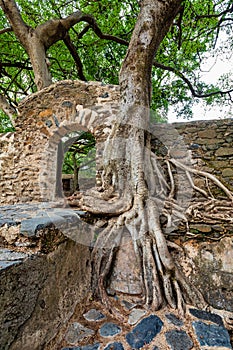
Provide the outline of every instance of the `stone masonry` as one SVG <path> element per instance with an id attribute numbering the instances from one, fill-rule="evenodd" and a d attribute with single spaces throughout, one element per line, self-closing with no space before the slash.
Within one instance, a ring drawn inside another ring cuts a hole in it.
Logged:
<path id="1" fill-rule="evenodd" d="M 56 192 L 58 146 L 62 137 L 72 132 L 81 130 L 90 131 L 96 137 L 97 159 L 97 173 L 101 172 L 101 155 L 103 144 L 109 133 L 113 119 L 116 117 L 118 109 L 119 93 L 119 86 L 107 85 L 95 82 L 63 81 L 52 85 L 30 96 L 21 102 L 19 106 L 19 116 L 16 121 L 16 132 L 0 135 L 0 203 L 6 204 L 55 200 Z M 173 144 L 173 156 L 177 158 L 182 157 L 182 151 L 177 150 L 177 142 L 183 144 L 184 152 L 190 152 L 193 165 L 216 175 L 231 189 L 233 188 L 233 119 L 169 124 L 155 124 L 152 128 L 152 133 L 162 144 L 163 148 Z M 196 179 L 196 185 L 203 186 L 203 179 Z"/>

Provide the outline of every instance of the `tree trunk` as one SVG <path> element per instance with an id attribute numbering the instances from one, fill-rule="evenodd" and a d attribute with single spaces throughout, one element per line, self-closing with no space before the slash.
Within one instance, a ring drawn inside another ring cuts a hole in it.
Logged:
<path id="1" fill-rule="evenodd" d="M 56 184 L 55 195 L 57 198 L 61 198 L 64 196 L 63 193 L 62 175 L 62 171 L 64 156 L 63 144 L 61 140 L 58 145 L 57 152 L 57 160 L 56 177 Z"/>
<path id="2" fill-rule="evenodd" d="M 183 312 L 186 303 L 191 301 L 199 306 L 205 305 L 203 298 L 196 290 L 188 285 L 173 260 L 168 250 L 166 241 L 160 226 L 160 217 L 159 200 L 165 200 L 165 192 L 160 180 L 161 175 L 158 171 L 159 167 L 151 152 L 150 146 L 149 121 L 149 113 L 151 90 L 151 71 L 155 53 L 180 8 L 181 0 L 144 0 L 141 4 L 141 9 L 120 74 L 120 87 L 121 95 L 120 112 L 114 124 L 104 151 L 105 166 L 103 174 L 103 187 L 104 193 L 97 195 L 96 199 L 88 196 L 84 198 L 84 208 L 95 213 L 115 215 L 109 222 L 108 227 L 99 234 L 93 252 L 94 271 L 93 276 L 93 287 L 105 305 L 110 309 L 113 308 L 106 292 L 107 278 L 111 272 L 112 265 L 123 233 L 126 228 L 130 234 L 133 242 L 136 256 L 141 267 L 141 273 L 144 283 L 144 304 L 155 310 L 168 303 L 171 307 L 176 308 Z"/>
<path id="3" fill-rule="evenodd" d="M 74 172 L 74 180 L 73 178 L 74 183 L 73 184 L 74 188 L 74 192 L 79 191 L 79 184 L 78 179 L 79 171 L 79 167 L 77 166 L 76 153 L 74 152 L 72 153 L 72 157 Z"/>
<path id="4" fill-rule="evenodd" d="M 41 40 L 41 38 L 37 35 L 36 31 L 33 30 L 29 32 L 27 50 L 33 68 L 35 84 L 36 84 L 38 90 L 40 90 L 47 86 L 49 86 L 52 82 L 51 73 L 50 75 L 49 68 L 49 62 L 46 53 L 45 47 Z"/>

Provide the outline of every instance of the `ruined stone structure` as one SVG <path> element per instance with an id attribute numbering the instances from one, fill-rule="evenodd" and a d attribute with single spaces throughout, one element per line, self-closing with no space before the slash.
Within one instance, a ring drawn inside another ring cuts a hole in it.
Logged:
<path id="1" fill-rule="evenodd" d="M 16 121 L 16 132 L 0 135 L 0 146 L 1 150 L 0 159 L 0 203 L 5 204 L 38 201 L 54 201 L 56 196 L 57 168 L 58 146 L 63 136 L 67 135 L 72 132 L 81 130 L 90 131 L 96 139 L 97 157 L 97 172 L 102 171 L 100 162 L 103 143 L 106 139 L 113 120 L 116 116 L 118 110 L 119 90 L 117 86 L 111 86 L 93 82 L 88 83 L 76 81 L 64 81 L 55 84 L 41 91 L 30 96 L 21 102 L 19 106 L 20 114 Z M 164 134 L 166 142 L 174 145 L 174 150 L 177 150 L 176 141 L 177 135 L 181 134 L 186 148 L 185 151 L 190 150 L 194 161 L 194 165 L 217 175 L 231 190 L 233 186 L 233 120 L 219 120 L 217 121 L 207 121 L 183 123 L 175 123 L 171 125 L 156 124 L 152 129 L 152 134 L 163 140 Z M 179 153 L 174 156 L 179 158 Z"/>
<path id="2" fill-rule="evenodd" d="M 0 245 L 0 317 L 2 321 L 0 325 L 0 347 L 6 350 L 31 349 L 39 350 L 66 349 L 76 345 L 78 349 L 126 349 L 137 348 L 129 328 L 134 324 L 126 325 L 117 343 L 108 344 L 110 338 L 100 336 L 103 323 L 90 332 L 93 346 L 83 347 L 86 343 L 77 341 L 77 321 L 87 325 L 81 314 L 86 311 L 83 299 L 91 310 L 93 300 L 89 300 L 91 274 L 90 261 L 91 232 L 84 226 L 83 232 L 80 217 L 83 213 L 71 209 L 54 208 L 48 203 L 56 201 L 58 149 L 62 137 L 74 131 L 84 130 L 92 132 L 96 140 L 97 156 L 97 175 L 101 174 L 103 145 L 110 131 L 112 122 L 118 111 L 119 90 L 117 86 L 109 86 L 98 83 L 63 81 L 46 88 L 22 101 L 19 107 L 20 114 L 16 121 L 16 132 L 0 135 Z M 194 283 L 202 292 L 211 306 L 233 313 L 233 273 L 232 222 L 222 225 L 208 225 L 202 222 L 191 222 L 190 231 L 194 236 L 185 237 L 185 231 L 170 232 L 167 236 L 173 256 L 190 282 Z M 229 189 L 233 190 L 233 119 L 154 125 L 151 129 L 153 147 L 162 155 L 169 153 L 178 160 L 188 155 L 193 166 L 216 175 Z M 217 315 L 195 311 L 182 321 L 177 313 L 171 315 L 169 310 L 162 310 L 156 319 L 160 326 L 158 333 L 153 340 L 151 349 L 169 350 L 181 349 L 185 343 L 186 348 L 195 350 L 204 349 L 231 349 L 228 336 Z M 132 246 L 125 244 L 120 250 L 113 273 L 110 288 L 110 293 L 129 293 L 136 297 L 141 292 L 140 280 L 133 254 L 127 254 L 133 251 Z M 147 323 L 146 315 L 151 320 L 150 312 L 134 309 L 129 315 L 129 321 L 137 323 L 142 317 Z M 217 345 L 203 338 L 203 329 L 205 335 L 209 332 L 221 340 Z M 223 195 L 218 188 L 209 184 L 209 191 L 219 196 Z M 195 177 L 195 184 L 201 187 L 205 185 L 202 178 Z M 69 320 L 74 313 L 73 319 L 65 336 L 65 331 Z M 114 321 L 114 315 L 108 315 L 108 321 Z"/>
<path id="3" fill-rule="evenodd" d="M 1 148 L 0 163 L 1 174 L 0 180 L 1 196 L 0 203 L 10 203 L 40 201 L 54 201 L 56 193 L 55 189 L 56 183 L 57 153 L 59 144 L 62 137 L 72 132 L 82 130 L 92 132 L 96 139 L 97 149 L 97 158 L 98 156 L 98 144 L 102 144 L 104 136 L 111 124 L 111 120 L 114 115 L 115 104 L 118 100 L 119 96 L 118 86 L 106 86 L 100 83 L 89 83 L 68 81 L 64 81 L 53 85 L 29 97 L 22 102 L 19 107 L 20 114 L 16 121 L 16 132 L 7 134 L 0 137 L 0 144 Z"/>

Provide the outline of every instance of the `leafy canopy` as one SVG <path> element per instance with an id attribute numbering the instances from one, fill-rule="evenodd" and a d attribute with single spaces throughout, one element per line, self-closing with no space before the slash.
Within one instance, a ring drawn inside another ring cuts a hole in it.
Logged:
<path id="1" fill-rule="evenodd" d="M 220 56 L 224 53 L 230 56 L 233 46 L 232 34 L 233 20 L 233 6 L 231 0 L 186 0 L 170 31 L 163 41 L 156 56 L 152 79 L 153 91 L 152 108 L 157 111 L 159 121 L 165 121 L 170 106 L 174 107 L 178 115 L 188 118 L 192 116 L 192 105 L 198 98 L 203 97 L 207 106 L 216 103 L 224 105 L 231 104 L 232 76 L 228 75 L 222 76 L 216 86 L 203 83 L 201 67 L 209 55 Z M 127 49 L 127 45 L 106 38 L 101 34 L 108 34 L 129 41 L 139 10 L 139 1 L 100 0 L 60 1 L 50 0 L 46 1 L 34 0 L 29 1 L 18 0 L 17 4 L 25 24 L 34 28 L 48 20 L 63 18 L 80 9 L 84 13 L 92 15 L 96 22 L 92 25 L 84 21 L 76 24 L 68 31 L 71 47 L 63 40 L 58 41 L 47 50 L 50 71 L 54 82 L 66 79 L 80 79 L 101 81 L 105 83 L 118 84 L 118 78 L 119 70 Z M 29 58 L 24 48 L 19 42 L 10 26 L 2 9 L 0 9 L 0 48 L 1 52 L 0 65 L 0 94 L 4 95 L 11 106 L 17 108 L 18 101 L 37 90 L 34 81 L 34 75 Z M 0 111 L 0 132 L 10 131 L 12 126 L 4 113 Z M 221 45 L 218 44 L 220 38 L 225 38 Z"/>

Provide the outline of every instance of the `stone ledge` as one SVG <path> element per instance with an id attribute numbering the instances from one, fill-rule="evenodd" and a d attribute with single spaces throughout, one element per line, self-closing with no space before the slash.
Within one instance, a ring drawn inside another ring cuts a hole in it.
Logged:
<path id="1" fill-rule="evenodd" d="M 0 248 L 0 317 L 1 321 L 0 328 L 0 348 L 6 350 L 32 350 L 43 350 L 45 346 L 68 321 L 72 315 L 76 304 L 86 297 L 90 287 L 90 250 L 88 245 L 82 245 L 64 235 L 62 231 L 55 225 L 58 221 L 51 223 L 47 216 L 43 216 L 44 220 L 31 218 L 40 208 L 36 204 L 30 205 L 9 206 L 0 208 L 0 217 L 4 224 L 0 228 L 0 233 L 11 232 L 12 228 L 16 230 L 10 243 L 6 241 L 6 236 L 1 237 L 2 248 Z M 67 210 L 57 208 L 57 212 L 62 220 L 62 225 L 70 227 L 67 223 L 70 218 L 71 224 L 74 217 L 76 222 L 78 215 Z M 56 211 L 54 208 L 50 208 L 51 212 Z"/>

